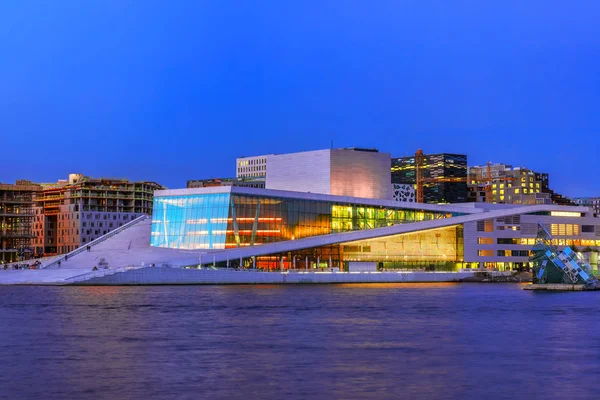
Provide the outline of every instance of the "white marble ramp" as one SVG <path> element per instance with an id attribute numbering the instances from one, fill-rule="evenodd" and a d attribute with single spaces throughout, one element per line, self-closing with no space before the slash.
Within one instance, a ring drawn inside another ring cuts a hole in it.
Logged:
<path id="1" fill-rule="evenodd" d="M 31 284 L 69 284 L 68 279 L 91 271 L 95 267 L 103 268 L 99 264 L 101 258 L 105 260 L 109 269 L 131 266 L 138 268 L 143 266 L 152 264 L 159 265 L 168 264 L 172 266 L 187 265 L 197 262 L 199 257 L 198 252 L 160 248 L 150 246 L 151 218 L 146 218 L 109 238 L 102 242 L 91 247 L 89 251 L 85 251 L 70 257 L 65 261 L 61 261 L 60 267 L 55 263 L 47 268 L 31 270 L 0 270 L 0 285 Z M 50 263 L 44 262 L 43 266 Z"/>

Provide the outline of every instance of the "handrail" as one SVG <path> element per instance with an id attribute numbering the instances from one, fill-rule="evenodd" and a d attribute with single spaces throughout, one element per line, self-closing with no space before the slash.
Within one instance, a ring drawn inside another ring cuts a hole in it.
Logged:
<path id="1" fill-rule="evenodd" d="M 112 238 L 112 237 L 126 229 L 150 217 L 147 215 L 143 215 L 115 229 L 84 245 L 82 245 L 78 248 L 70 252 L 63 255 L 50 263 L 46 265 L 41 267 L 41 269 L 46 269 L 58 264 L 60 262 L 65 260 L 65 258 L 70 258 L 82 252 L 86 251 L 87 247 L 92 247 L 103 242 L 108 239 Z"/>

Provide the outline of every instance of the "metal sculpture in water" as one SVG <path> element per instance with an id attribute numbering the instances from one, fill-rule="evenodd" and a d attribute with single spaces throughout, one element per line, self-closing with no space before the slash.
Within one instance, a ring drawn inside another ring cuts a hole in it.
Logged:
<path id="1" fill-rule="evenodd" d="M 583 261 L 579 254 L 568 247 L 561 251 L 553 244 L 553 238 L 541 224 L 538 224 L 538 232 L 535 244 L 532 249 L 533 253 L 529 260 L 534 264 L 533 275 L 533 283 L 545 284 L 555 283 L 582 284 L 589 288 L 600 288 L 600 283 L 592 273 L 590 265 Z"/>

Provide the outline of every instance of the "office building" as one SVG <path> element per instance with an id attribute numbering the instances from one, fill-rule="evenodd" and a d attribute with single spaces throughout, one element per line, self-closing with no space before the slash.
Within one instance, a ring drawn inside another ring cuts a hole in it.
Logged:
<path id="1" fill-rule="evenodd" d="M 467 201 L 468 197 L 467 182 L 467 155 L 458 154 L 441 153 L 439 154 L 423 154 L 421 170 L 423 183 L 423 201 L 426 203 L 438 204 L 443 203 L 462 203 Z M 391 163 L 391 175 L 392 183 L 397 184 L 405 184 L 414 185 L 418 192 L 417 184 L 418 168 L 419 168 L 417 155 L 406 157 L 392 158 Z"/>

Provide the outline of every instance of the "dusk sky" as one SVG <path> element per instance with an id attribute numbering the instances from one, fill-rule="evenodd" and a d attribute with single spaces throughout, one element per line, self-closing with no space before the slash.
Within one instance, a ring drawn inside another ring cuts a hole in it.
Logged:
<path id="1" fill-rule="evenodd" d="M 410 155 L 420 148 L 427 153 L 450 152 L 467 154 L 471 165 L 489 161 L 507 163 L 549 173 L 551 188 L 569 196 L 600 196 L 598 153 L 600 138 L 600 1 L 533 0 L 517 1 L 336 0 L 268 1 L 32 0 L 7 0 L 0 2 L 0 117 L 1 153 L 0 181 L 8 183 L 21 179 L 46 182 L 66 178 L 69 173 L 156 181 L 172 188 L 185 187 L 186 180 L 235 175 L 236 156 L 303 151 L 334 147 L 375 147 L 396 156 Z"/>

